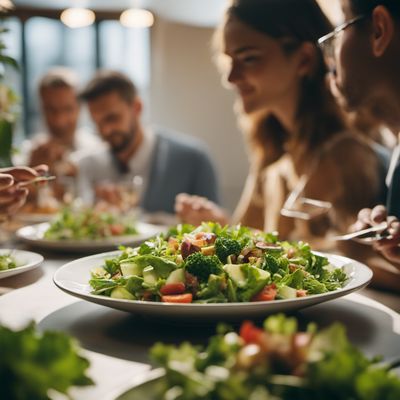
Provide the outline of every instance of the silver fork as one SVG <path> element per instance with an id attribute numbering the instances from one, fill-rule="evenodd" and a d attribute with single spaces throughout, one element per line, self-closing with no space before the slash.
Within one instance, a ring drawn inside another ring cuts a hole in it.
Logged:
<path id="1" fill-rule="evenodd" d="M 342 235 L 334 236 L 330 239 L 338 241 L 342 241 L 354 239 L 361 239 L 378 240 L 386 237 L 386 238 L 390 236 L 388 232 L 384 232 L 388 229 L 388 225 L 386 221 L 377 225 L 361 230 Z"/>

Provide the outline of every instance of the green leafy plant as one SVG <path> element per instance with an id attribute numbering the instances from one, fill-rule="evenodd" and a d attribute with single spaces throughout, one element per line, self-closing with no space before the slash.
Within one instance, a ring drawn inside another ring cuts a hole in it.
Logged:
<path id="1" fill-rule="evenodd" d="M 42 334 L 38 333 L 33 323 L 21 330 L 15 331 L 0 325 L 0 368 L 1 398 L 19 400 L 45 400 L 50 399 L 48 391 L 52 390 L 66 394 L 70 386 L 84 386 L 93 384 L 92 380 L 85 374 L 90 362 L 79 354 L 77 345 L 73 339 L 63 333 L 47 331 Z"/>
<path id="2" fill-rule="evenodd" d="M 15 92 L 5 82 L 6 67 L 8 66 L 17 69 L 18 65 L 15 59 L 6 54 L 6 47 L 4 39 L 4 34 L 8 32 L 8 29 L 4 27 L 4 21 L 1 19 L 0 32 L 0 167 L 10 166 L 12 163 L 11 159 L 12 149 L 12 145 L 13 129 L 17 114 L 16 107 L 18 103 L 18 98 Z M 4 11 L 1 8 L 0 11 Z"/>

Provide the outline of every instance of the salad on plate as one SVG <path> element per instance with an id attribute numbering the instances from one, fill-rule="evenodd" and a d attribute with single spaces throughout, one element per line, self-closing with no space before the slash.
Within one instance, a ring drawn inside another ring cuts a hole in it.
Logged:
<path id="1" fill-rule="evenodd" d="M 265 233 L 241 226 L 223 226 L 209 222 L 196 227 L 188 225 L 179 225 L 169 231 L 167 235 L 160 235 L 135 248 L 123 248 L 122 253 L 105 261 L 104 265 L 92 269 L 90 283 L 93 294 L 119 299 L 174 303 L 233 303 L 265 301 L 303 297 L 331 292 L 343 287 L 349 278 L 341 267 L 333 266 L 326 257 L 313 253 L 307 243 L 280 241 L 276 233 Z"/>
<path id="2" fill-rule="evenodd" d="M 8 249 L 0 249 L 0 279 L 6 278 L 15 275 L 19 274 L 37 267 L 41 264 L 43 260 L 43 256 L 39 254 L 28 251 L 10 248 Z"/>
<path id="3" fill-rule="evenodd" d="M 18 265 L 16 260 L 15 257 L 12 256 L 11 252 L 8 252 L 10 253 L 0 254 L 0 271 L 4 271 L 16 268 Z"/>
<path id="4" fill-rule="evenodd" d="M 314 323 L 309 324 L 304 332 L 299 330 L 297 320 L 293 317 L 287 317 L 282 313 L 267 318 L 261 328 L 248 321 L 243 323 L 238 334 L 225 326 L 219 326 L 217 335 L 211 338 L 206 347 L 195 346 L 187 342 L 177 346 L 156 343 L 151 350 L 151 358 L 165 370 L 148 388 L 148 399 L 189 400 L 256 400 L 311 400 L 315 399 L 338 400 L 394 400 L 400 398 L 400 377 L 390 370 L 397 364 L 383 363 L 379 357 L 369 358 L 349 342 L 343 325 L 336 323 L 320 331 Z M 130 392 L 133 394 L 137 388 L 123 394 L 119 399 L 130 399 Z"/>
<path id="5" fill-rule="evenodd" d="M 115 236 L 133 235 L 138 233 L 135 224 L 136 221 L 131 218 L 114 213 L 87 208 L 77 210 L 73 208 L 65 208 L 58 214 L 44 233 L 44 238 L 51 240 L 59 240 L 102 239 Z"/>

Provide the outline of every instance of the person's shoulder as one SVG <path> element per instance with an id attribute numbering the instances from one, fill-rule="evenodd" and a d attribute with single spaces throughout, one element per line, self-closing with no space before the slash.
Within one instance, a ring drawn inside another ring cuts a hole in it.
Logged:
<path id="1" fill-rule="evenodd" d="M 200 139 L 174 130 L 164 128 L 156 127 L 154 131 L 159 141 L 165 143 L 176 151 L 195 154 L 208 154 L 209 151 L 205 142 Z"/>
<path id="2" fill-rule="evenodd" d="M 382 172 L 385 168 L 386 164 L 385 157 L 381 156 L 377 150 L 373 141 L 367 137 L 357 133 L 350 133 L 342 136 L 341 140 L 336 140 L 332 146 L 326 151 L 322 153 L 317 169 L 322 174 L 333 176 L 347 176 L 348 181 L 350 179 L 368 182 L 372 182 L 380 177 Z"/>
<path id="3" fill-rule="evenodd" d="M 374 141 L 367 137 L 366 137 L 359 133 L 351 131 L 347 131 L 338 134 L 332 137 L 328 140 L 322 153 L 322 158 L 332 158 L 336 160 L 340 159 L 351 163 L 358 161 L 360 157 L 367 158 L 377 158 L 378 145 Z"/>

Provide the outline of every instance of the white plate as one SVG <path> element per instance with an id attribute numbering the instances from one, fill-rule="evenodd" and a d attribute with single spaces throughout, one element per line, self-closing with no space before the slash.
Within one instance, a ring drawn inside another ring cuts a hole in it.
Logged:
<path id="1" fill-rule="evenodd" d="M 22 273 L 37 267 L 43 262 L 43 256 L 39 254 L 33 252 L 20 250 L 6 249 L 0 249 L 0 255 L 9 254 L 11 253 L 12 257 L 16 260 L 17 266 L 16 268 L 0 271 L 0 279 L 12 276 L 17 274 Z"/>
<path id="2" fill-rule="evenodd" d="M 145 301 L 132 301 L 90 294 L 92 289 L 88 282 L 90 278 L 90 269 L 104 265 L 104 260 L 120 254 L 119 250 L 81 258 L 66 264 L 56 271 L 53 280 L 58 287 L 71 295 L 99 304 L 113 308 L 134 313 L 158 318 L 183 319 L 194 321 L 217 319 L 229 320 L 261 317 L 271 313 L 298 309 L 330 300 L 360 289 L 368 284 L 372 277 L 372 271 L 365 265 L 346 257 L 319 253 L 327 257 L 333 266 L 343 267 L 349 278 L 345 287 L 331 292 L 293 299 L 279 300 L 264 302 L 230 303 L 204 304 L 173 304 Z"/>
<path id="3" fill-rule="evenodd" d="M 114 249 L 121 245 L 126 245 L 135 246 L 155 235 L 163 231 L 163 227 L 145 223 L 138 222 L 136 226 L 138 233 L 133 235 L 119 236 L 115 236 L 101 239 L 85 240 L 57 240 L 44 238 L 44 233 L 49 227 L 50 223 L 43 223 L 24 227 L 19 229 L 16 233 L 18 238 L 31 245 L 47 249 L 54 250 L 69 251 L 76 252 L 97 251 Z"/>

